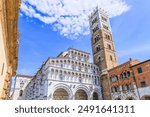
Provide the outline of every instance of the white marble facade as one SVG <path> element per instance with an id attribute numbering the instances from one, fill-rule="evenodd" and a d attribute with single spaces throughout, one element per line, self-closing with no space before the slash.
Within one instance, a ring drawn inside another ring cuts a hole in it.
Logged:
<path id="1" fill-rule="evenodd" d="M 91 63 L 90 62 L 90 54 L 85 52 L 80 51 L 72 48 L 70 48 L 66 51 L 61 53 L 55 58 L 48 58 L 48 60 L 44 63 L 36 74 L 31 81 L 27 86 L 24 92 L 25 98 L 27 100 L 93 100 L 91 99 L 97 100 L 101 100 L 102 98 L 100 81 L 99 80 L 99 68 L 95 65 Z"/>
<path id="2" fill-rule="evenodd" d="M 10 96 L 12 100 L 20 100 L 25 99 L 24 95 L 23 94 L 24 91 L 29 82 L 31 81 L 32 77 L 33 76 L 21 75 L 17 75 L 15 78 L 15 82 L 14 86 L 11 87 L 11 92 L 12 92 Z"/>

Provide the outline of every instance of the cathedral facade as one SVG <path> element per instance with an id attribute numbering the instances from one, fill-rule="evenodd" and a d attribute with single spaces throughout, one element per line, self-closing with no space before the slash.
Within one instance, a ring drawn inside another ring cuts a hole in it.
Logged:
<path id="1" fill-rule="evenodd" d="M 90 54 L 85 52 L 80 51 L 72 48 L 70 48 L 66 51 L 61 53 L 55 58 L 48 58 L 47 60 L 33 78 L 27 86 L 23 94 L 26 97 L 23 99 L 30 100 L 80 100 L 101 100 L 102 98 L 101 89 L 101 85 L 99 79 L 100 79 L 99 74 L 99 68 L 94 64 L 90 63 Z"/>

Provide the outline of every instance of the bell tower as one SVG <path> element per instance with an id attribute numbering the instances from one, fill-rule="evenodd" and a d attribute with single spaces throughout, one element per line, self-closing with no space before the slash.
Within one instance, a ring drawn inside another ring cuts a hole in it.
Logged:
<path id="1" fill-rule="evenodd" d="M 118 64 L 116 54 L 114 43 L 112 35 L 112 33 L 109 18 L 106 12 L 102 10 L 97 7 L 95 11 L 89 16 L 90 28 L 91 33 L 92 37 L 92 42 L 91 40 L 92 45 L 93 57 L 94 63 L 98 66 L 99 66 L 101 73 L 110 69 L 117 66 Z"/>
<path id="2" fill-rule="evenodd" d="M 112 99 L 111 98 L 111 89 L 109 88 L 110 86 L 110 81 L 109 77 L 108 70 L 117 66 L 118 65 L 115 48 L 113 39 L 112 34 L 109 18 L 107 14 L 104 10 L 102 10 L 97 7 L 96 8 L 93 13 L 89 16 L 90 29 L 91 33 L 91 41 L 93 56 L 94 64 L 95 64 L 99 67 L 100 71 L 100 78 L 102 89 L 103 99 L 108 100 Z"/>

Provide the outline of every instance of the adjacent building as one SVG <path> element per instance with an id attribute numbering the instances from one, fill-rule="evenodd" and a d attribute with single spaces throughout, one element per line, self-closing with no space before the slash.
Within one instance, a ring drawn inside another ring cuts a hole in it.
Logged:
<path id="1" fill-rule="evenodd" d="M 137 89 L 134 73 L 131 68 L 132 66 L 137 64 L 140 63 L 138 60 L 134 60 L 130 59 L 130 60 L 120 65 L 109 70 L 108 73 L 110 79 L 111 85 L 110 84 L 111 88 L 111 99 L 114 100 L 132 100 L 139 99 L 138 89 Z"/>
<path id="2" fill-rule="evenodd" d="M 135 65 L 131 66 L 132 71 L 133 69 L 134 76 L 136 83 L 137 89 L 138 87 L 139 98 L 143 100 L 150 100 L 150 59 L 145 61 L 140 63 L 139 63 Z"/>
<path id="3" fill-rule="evenodd" d="M 32 77 L 33 76 L 21 75 L 23 74 L 19 74 L 14 77 L 16 78 L 12 80 L 13 83 L 11 84 L 14 84 L 11 89 L 11 96 L 10 96 L 12 100 L 23 100 L 25 98 L 23 94 L 24 91 L 29 82 L 31 81 Z"/>
<path id="4" fill-rule="evenodd" d="M 16 74 L 17 65 L 18 61 L 18 41 L 19 37 L 18 30 L 18 18 L 19 14 L 20 0 L 0 0 L 0 99 L 9 99 L 8 93 L 9 93 L 10 80 L 12 76 Z"/>
<path id="5" fill-rule="evenodd" d="M 27 100 L 101 100 L 102 98 L 101 89 L 101 85 L 99 79 L 100 79 L 99 74 L 99 68 L 94 64 L 90 63 L 90 54 L 85 52 L 81 51 L 71 48 L 70 48 L 66 51 L 61 53 L 55 58 L 48 58 L 46 62 L 44 63 L 36 74 L 27 86 L 24 92 L 25 98 Z"/>
<path id="6" fill-rule="evenodd" d="M 116 67 L 111 69 L 108 71 L 111 84 L 111 99 L 114 100 L 140 100 L 138 99 L 146 100 L 150 100 L 150 60 L 149 60 L 142 62 L 137 61 L 139 60 L 134 60 L 130 59 L 129 61 L 120 65 Z"/>

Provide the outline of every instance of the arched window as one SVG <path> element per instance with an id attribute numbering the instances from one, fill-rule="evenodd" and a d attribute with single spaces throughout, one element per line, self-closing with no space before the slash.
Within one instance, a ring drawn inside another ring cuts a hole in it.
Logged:
<path id="1" fill-rule="evenodd" d="M 127 76 L 126 72 L 124 73 L 123 74 L 123 78 L 126 78 Z"/>
<path id="2" fill-rule="evenodd" d="M 123 77 L 123 74 L 120 74 L 120 78 L 122 81 Z"/>
<path id="3" fill-rule="evenodd" d="M 112 76 L 112 82 L 114 82 L 118 81 L 118 76 L 114 76 L 113 78 Z"/>
<path id="4" fill-rule="evenodd" d="M 98 62 L 101 62 L 101 57 L 99 55 L 98 60 Z"/>
<path id="5" fill-rule="evenodd" d="M 20 96 L 24 95 L 23 94 L 23 90 L 20 90 L 19 95 Z"/>
<path id="6" fill-rule="evenodd" d="M 96 48 L 96 52 L 100 51 L 100 46 L 99 44 Z"/>
<path id="7" fill-rule="evenodd" d="M 130 77 L 130 72 L 128 70 L 127 75 L 127 77 Z"/>
<path id="8" fill-rule="evenodd" d="M 110 44 L 107 44 L 108 49 L 112 50 L 110 49 L 112 49 Z"/>
<path id="9" fill-rule="evenodd" d="M 113 58 L 110 54 L 110 60 L 113 61 Z"/>
<path id="10" fill-rule="evenodd" d="M 95 41 L 95 43 L 100 40 L 100 38 L 98 34 L 94 39 Z"/>
<path id="11" fill-rule="evenodd" d="M 95 91 L 93 94 L 93 100 L 98 100 L 98 95 Z"/>
<path id="12" fill-rule="evenodd" d="M 116 85 L 114 88 L 115 92 L 118 92 Z"/>

